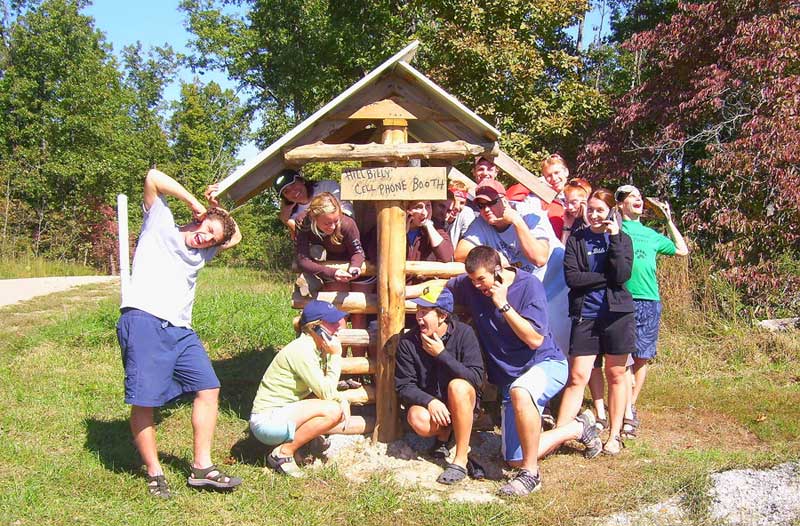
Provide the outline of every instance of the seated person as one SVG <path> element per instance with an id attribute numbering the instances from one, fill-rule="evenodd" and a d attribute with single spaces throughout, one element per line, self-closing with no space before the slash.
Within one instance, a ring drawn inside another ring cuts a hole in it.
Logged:
<path id="1" fill-rule="evenodd" d="M 353 216 L 352 202 L 340 200 L 340 187 L 339 182 L 328 180 L 309 182 L 298 172 L 287 168 L 279 174 L 273 183 L 273 188 L 281 201 L 281 205 L 279 217 L 281 221 L 289 227 L 290 233 L 294 239 L 298 218 L 305 210 L 314 196 L 324 192 L 328 192 L 334 195 L 340 201 L 343 212 L 349 216 Z"/>
<path id="2" fill-rule="evenodd" d="M 468 228 L 475 218 L 475 213 L 471 207 L 466 206 L 468 197 L 466 186 L 462 183 L 457 181 L 452 181 L 447 192 L 447 199 L 442 201 L 432 201 L 432 212 L 434 221 L 439 222 L 444 224 L 453 245 L 455 247 L 466 232 Z"/>
<path id="3" fill-rule="evenodd" d="M 436 481 L 443 484 L 453 484 L 462 481 L 469 471 L 474 477 L 475 463 L 468 460 L 469 442 L 476 408 L 483 379 L 483 361 L 478 342 L 472 327 L 452 318 L 454 305 L 452 293 L 439 284 L 427 288 L 421 296 L 413 301 L 418 305 L 416 315 L 417 326 L 404 335 L 398 344 L 395 373 L 395 384 L 399 398 L 407 409 L 407 421 L 414 432 L 423 437 L 437 437 L 431 454 L 445 457 L 448 453 L 446 445 L 452 433 L 455 438 L 455 457 Z"/>
<path id="4" fill-rule="evenodd" d="M 312 300 L 303 310 L 300 321 L 301 335 L 278 352 L 270 364 L 261 381 L 254 400 L 249 424 L 253 436 L 266 445 L 275 446 L 267 458 L 268 465 L 280 473 L 296 477 L 302 476 L 303 472 L 295 462 L 294 455 L 300 447 L 327 433 L 344 432 L 347 428 L 350 412 L 349 403 L 337 389 L 341 369 L 342 347 L 336 335 L 346 315 L 327 302 Z M 307 398 L 313 393 L 317 398 Z"/>
<path id="5" fill-rule="evenodd" d="M 541 482 L 537 461 L 569 440 L 580 440 L 586 447 L 585 455 L 590 458 L 599 454 L 602 447 L 594 426 L 593 414 L 589 411 L 551 431 L 542 432 L 541 416 L 547 402 L 562 389 L 567 379 L 567 362 L 562 352 L 554 342 L 549 326 L 545 293 L 541 282 L 527 272 L 512 267 L 502 268 L 498 251 L 486 246 L 477 246 L 470 251 L 465 262 L 466 274 L 450 279 L 446 285 L 453 293 L 455 303 L 463 305 L 472 317 L 486 360 L 489 381 L 497 386 L 502 403 L 502 454 L 511 466 L 519 468 L 517 475 L 499 490 L 501 495 L 523 496 L 539 489 Z"/>
<path id="6" fill-rule="evenodd" d="M 432 206 L 430 201 L 410 201 L 406 202 L 407 222 L 407 239 L 408 243 L 407 254 L 407 261 L 430 261 L 449 262 L 453 261 L 453 245 L 443 223 L 435 220 L 432 216 Z"/>

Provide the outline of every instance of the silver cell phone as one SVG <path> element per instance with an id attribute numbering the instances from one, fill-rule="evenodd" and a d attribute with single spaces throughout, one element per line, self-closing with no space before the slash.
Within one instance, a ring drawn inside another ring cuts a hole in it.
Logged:
<path id="1" fill-rule="evenodd" d="M 311 329 L 327 343 L 329 343 L 332 341 L 332 337 L 328 331 L 323 327 L 321 325 L 317 325 Z"/>

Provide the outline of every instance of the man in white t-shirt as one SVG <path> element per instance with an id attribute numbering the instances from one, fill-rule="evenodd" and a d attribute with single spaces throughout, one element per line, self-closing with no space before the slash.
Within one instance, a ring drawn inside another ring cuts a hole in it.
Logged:
<path id="1" fill-rule="evenodd" d="M 171 495 L 158 459 L 153 410 L 184 394 L 194 394 L 192 421 L 194 433 L 194 454 L 188 485 L 230 490 L 241 483 L 241 479 L 225 475 L 210 461 L 211 446 L 216 420 L 220 384 L 201 341 L 190 325 L 198 272 L 218 251 L 235 245 L 242 239 L 238 227 L 227 211 L 217 207 L 216 184 L 208 187 L 206 197 L 213 208 L 208 209 L 175 180 L 154 168 L 146 175 L 143 194 L 144 220 L 135 252 L 131 280 L 121 304 L 121 315 L 117 325 L 117 334 L 125 370 L 125 402 L 131 405 L 131 429 L 136 447 L 147 470 L 147 484 L 150 495 L 168 499 Z M 190 206 L 195 221 L 178 228 L 164 196 L 173 196 Z"/>

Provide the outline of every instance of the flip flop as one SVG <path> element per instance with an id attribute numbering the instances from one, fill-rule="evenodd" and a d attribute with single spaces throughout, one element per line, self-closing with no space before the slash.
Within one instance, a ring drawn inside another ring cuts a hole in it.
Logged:
<path id="1" fill-rule="evenodd" d="M 451 485 L 462 481 L 467 475 L 467 469 L 464 468 L 456 464 L 447 463 L 445 469 L 437 478 L 437 482 L 446 485 Z"/>

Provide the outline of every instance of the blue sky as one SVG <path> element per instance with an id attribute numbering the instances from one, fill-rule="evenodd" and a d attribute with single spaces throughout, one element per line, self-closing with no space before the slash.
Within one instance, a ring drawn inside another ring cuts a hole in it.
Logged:
<path id="1" fill-rule="evenodd" d="M 97 28 L 106 34 L 106 38 L 112 45 L 115 52 L 119 53 L 124 46 L 140 41 L 144 50 L 169 43 L 175 51 L 189 53 L 187 46 L 190 35 L 184 26 L 184 13 L 178 10 L 179 0 L 94 0 L 92 5 L 85 9 L 85 13 L 93 17 Z M 236 88 L 223 72 L 210 71 L 198 76 L 204 82 L 216 81 L 224 88 Z M 588 17 L 584 37 L 586 43 L 594 37 L 600 19 L 596 9 Z M 253 143 L 244 146 L 238 155 L 240 159 L 245 160 L 254 156 L 259 152 Z M 179 83 L 175 82 L 165 90 L 165 99 L 176 100 L 179 96 Z M 191 81 L 193 73 L 187 69 L 179 71 L 178 78 L 187 81 Z"/>

